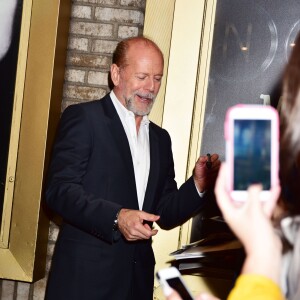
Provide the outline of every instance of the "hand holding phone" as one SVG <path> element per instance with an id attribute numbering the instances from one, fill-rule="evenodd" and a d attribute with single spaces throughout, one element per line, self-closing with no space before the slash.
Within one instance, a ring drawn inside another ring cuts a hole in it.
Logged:
<path id="1" fill-rule="evenodd" d="M 177 291 L 177 292 L 183 300 L 192 300 L 194 299 L 184 282 L 180 273 L 177 268 L 173 267 L 169 267 L 169 268 L 162 269 L 157 272 L 156 275 L 162 287 L 165 296 L 169 296 L 169 292 L 171 288 Z"/>
<path id="2" fill-rule="evenodd" d="M 279 127 L 278 114 L 276 110 L 270 106 L 238 104 L 228 109 L 226 115 L 225 123 L 226 155 L 226 159 L 228 166 L 228 190 L 230 191 L 232 199 L 236 201 L 242 202 L 247 199 L 247 190 L 250 185 L 256 183 L 262 184 L 263 189 L 259 196 L 262 201 L 267 200 L 270 196 L 270 188 L 278 183 L 279 155 Z"/>

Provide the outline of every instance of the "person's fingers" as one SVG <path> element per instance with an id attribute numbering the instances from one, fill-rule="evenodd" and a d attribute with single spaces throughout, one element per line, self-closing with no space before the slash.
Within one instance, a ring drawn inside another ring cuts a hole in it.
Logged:
<path id="1" fill-rule="evenodd" d="M 260 184 L 254 184 L 250 185 L 248 189 L 249 197 L 251 197 L 258 198 L 255 196 L 259 196 L 259 194 L 262 190 L 262 185 Z"/>
<path id="2" fill-rule="evenodd" d="M 222 192 L 224 188 L 224 185 L 226 185 L 226 163 L 222 163 L 220 167 L 219 174 L 218 179 L 217 177 L 216 183 L 215 190 L 218 194 Z"/>
<path id="3" fill-rule="evenodd" d="M 255 184 L 256 185 L 251 185 L 248 190 L 248 194 L 247 204 L 252 206 L 251 207 L 255 212 L 259 212 L 260 211 L 269 218 L 271 217 L 276 206 L 280 193 L 281 189 L 279 185 L 274 186 L 270 191 L 270 197 L 264 201 L 260 201 L 260 193 L 262 190 L 262 186 L 258 184 L 259 185 Z"/>
<path id="4" fill-rule="evenodd" d="M 249 205 L 261 206 L 260 195 L 259 195 L 262 189 L 262 185 L 258 184 L 251 185 L 248 189 L 248 196 L 247 200 L 243 203 L 235 203 L 231 198 L 227 188 L 226 176 L 228 176 L 226 169 L 227 168 L 226 163 L 222 163 L 219 172 L 218 177 L 216 181 L 215 191 L 217 203 L 223 214 L 226 220 L 226 216 L 232 214 L 237 208 L 247 210 Z M 278 198 L 280 194 L 280 186 L 276 185 L 271 189 L 270 194 L 270 199 L 266 201 L 265 200 L 263 212 L 269 217 L 270 217 L 275 208 Z"/>
<path id="5" fill-rule="evenodd" d="M 208 161 L 208 157 L 207 155 L 203 155 L 199 157 L 196 163 L 196 165 L 198 165 L 202 167 L 204 167 L 207 161 Z M 217 165 L 218 166 L 220 165 L 220 161 L 217 159 L 219 159 L 219 155 L 214 153 L 215 154 L 210 155 L 210 160 L 213 165 Z"/>
<path id="6" fill-rule="evenodd" d="M 145 223 L 144 226 L 146 229 L 151 231 L 152 232 L 152 236 L 157 234 L 158 232 L 158 230 L 157 229 L 153 229 L 148 225 L 150 224 Z"/>
<path id="7" fill-rule="evenodd" d="M 215 153 L 211 155 L 211 161 L 213 162 L 218 161 L 219 157 L 219 155 Z"/>
<path id="8" fill-rule="evenodd" d="M 164 286 L 163 288 L 163 292 L 166 297 L 166 300 L 182 300 L 178 293 L 176 291 L 171 288 L 167 286 Z"/>
<path id="9" fill-rule="evenodd" d="M 220 300 L 220 299 L 215 297 L 215 296 L 205 293 L 200 294 L 199 296 L 197 296 L 195 300 Z"/>
<path id="10" fill-rule="evenodd" d="M 271 188 L 270 193 L 270 199 L 266 201 L 265 201 L 263 209 L 266 215 L 270 218 L 272 216 L 275 209 L 280 195 L 281 189 L 280 185 L 279 184 Z"/>
<path id="11" fill-rule="evenodd" d="M 249 213 L 255 215 L 259 214 L 263 214 L 262 205 L 263 207 L 262 202 L 260 199 L 260 193 L 262 190 L 262 185 L 260 184 L 253 184 L 249 186 L 247 191 L 248 195 L 246 200 L 243 204 L 243 208 L 246 214 L 247 211 L 249 216 Z"/>
<path id="12" fill-rule="evenodd" d="M 152 229 L 147 222 L 146 224 L 145 222 L 144 227 L 148 230 L 152 230 Z"/>
<path id="13" fill-rule="evenodd" d="M 197 162 L 204 163 L 207 161 L 207 156 L 205 155 L 203 155 L 199 157 L 197 161 Z"/>
<path id="14" fill-rule="evenodd" d="M 128 233 L 131 239 L 148 239 L 153 236 L 157 234 L 158 230 L 156 229 L 151 230 L 150 226 L 146 227 L 145 228 L 144 224 L 139 224 L 131 228 L 129 228 Z"/>
<path id="15" fill-rule="evenodd" d="M 262 185 L 260 184 L 253 184 L 251 185 L 250 185 L 247 191 L 248 192 L 248 196 L 246 202 L 246 204 L 251 204 L 257 206 L 261 206 L 260 195 L 261 190 L 262 192 Z"/>
<path id="16" fill-rule="evenodd" d="M 141 211 L 135 210 L 121 209 L 119 216 L 119 229 L 124 236 L 128 241 L 132 241 L 136 240 L 147 239 L 157 234 L 158 230 L 153 229 L 146 223 L 143 221 L 148 221 L 152 222 L 158 220 L 159 216 Z"/>
<path id="17" fill-rule="evenodd" d="M 230 215 L 234 208 L 234 205 L 227 189 L 226 184 L 226 175 L 227 177 L 226 170 L 226 164 L 222 163 L 220 168 L 218 177 L 217 178 L 215 188 L 215 192 L 217 203 L 222 212 L 225 219 L 226 219 L 227 215 Z"/>
<path id="18" fill-rule="evenodd" d="M 160 216 L 148 213 L 143 211 L 139 211 L 140 213 L 140 218 L 146 221 L 157 222 L 155 221 L 159 220 Z"/>

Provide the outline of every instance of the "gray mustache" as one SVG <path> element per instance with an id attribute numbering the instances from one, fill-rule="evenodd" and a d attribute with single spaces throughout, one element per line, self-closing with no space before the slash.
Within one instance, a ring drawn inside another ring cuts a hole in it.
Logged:
<path id="1" fill-rule="evenodd" d="M 153 93 L 145 94 L 136 93 L 136 95 L 143 98 L 147 98 L 151 100 L 154 100 L 156 96 L 157 95 L 151 94 Z"/>

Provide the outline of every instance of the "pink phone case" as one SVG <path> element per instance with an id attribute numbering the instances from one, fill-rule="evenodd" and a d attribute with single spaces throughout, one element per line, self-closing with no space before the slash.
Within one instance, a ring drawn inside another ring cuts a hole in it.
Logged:
<path id="1" fill-rule="evenodd" d="M 279 157 L 278 153 L 279 151 L 279 119 L 277 110 L 270 106 L 250 104 L 238 104 L 227 109 L 224 126 L 224 134 L 226 142 L 226 160 L 228 173 L 227 178 L 227 185 L 233 199 L 237 201 L 245 201 L 247 197 L 247 189 L 237 190 L 234 189 L 234 168 L 234 159 L 235 155 L 234 142 L 234 120 L 271 120 L 270 155 L 270 187 L 278 183 Z M 268 190 L 262 192 L 262 200 L 266 200 L 268 197 Z"/>

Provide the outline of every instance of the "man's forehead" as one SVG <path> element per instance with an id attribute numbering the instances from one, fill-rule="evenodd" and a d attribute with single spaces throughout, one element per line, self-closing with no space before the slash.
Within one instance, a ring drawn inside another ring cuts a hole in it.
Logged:
<path id="1" fill-rule="evenodd" d="M 129 45 L 129 47 L 127 53 L 128 59 L 130 56 L 135 57 L 136 57 L 137 54 L 149 54 L 153 55 L 154 54 L 158 56 L 163 60 L 162 54 L 161 54 L 160 50 L 153 45 L 153 44 L 145 42 L 146 41 L 132 41 Z"/>
<path id="2" fill-rule="evenodd" d="M 159 52 L 155 49 L 143 48 L 139 48 L 141 49 L 136 49 L 127 53 L 126 62 L 125 66 L 126 65 L 135 65 L 137 66 L 146 63 L 150 63 L 153 65 L 162 66 L 164 63 L 163 59 Z"/>

